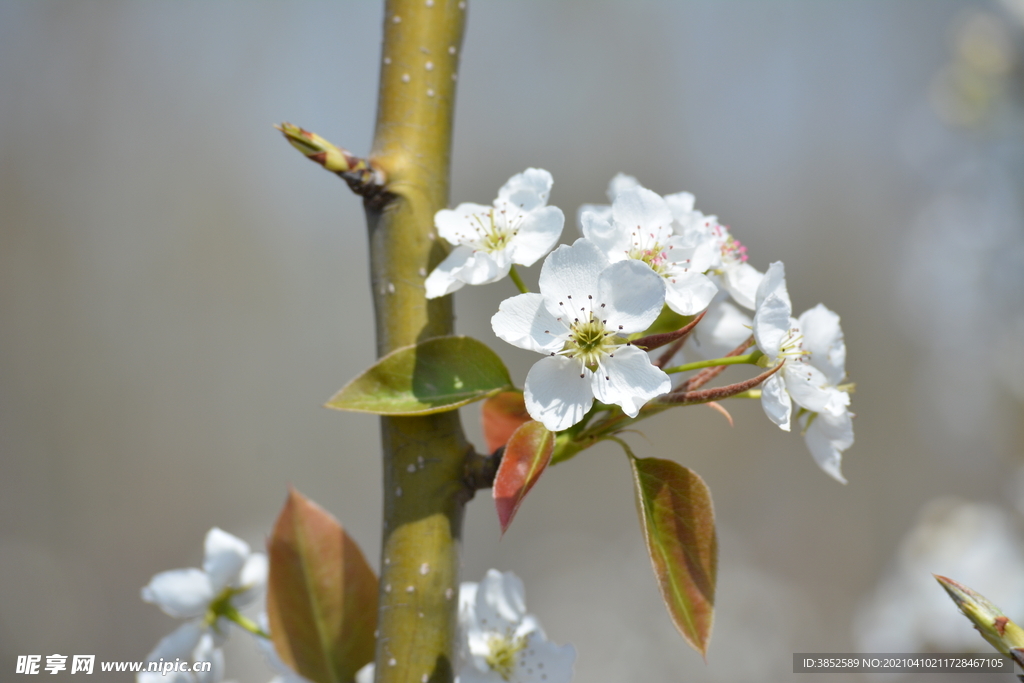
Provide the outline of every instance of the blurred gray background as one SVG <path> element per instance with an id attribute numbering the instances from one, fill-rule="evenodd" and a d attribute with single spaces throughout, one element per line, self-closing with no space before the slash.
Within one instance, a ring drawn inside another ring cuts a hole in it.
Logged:
<path id="1" fill-rule="evenodd" d="M 554 640 L 577 645 L 577 681 L 820 680 L 791 674 L 791 653 L 858 651 L 858 619 L 926 503 L 941 495 L 998 506 L 1016 526 L 1021 430 L 1024 289 L 1020 206 L 1019 24 L 1006 6 L 948 0 L 881 2 L 472 2 L 459 80 L 451 201 L 489 202 L 506 178 L 532 165 L 547 168 L 556 179 L 551 201 L 568 215 L 563 241 L 576 239 L 575 210 L 583 202 L 602 202 L 611 175 L 625 171 L 660 193 L 689 190 L 746 244 L 756 268 L 784 259 L 797 313 L 821 301 L 841 314 L 848 344 L 857 442 L 844 456 L 845 488 L 816 468 L 799 435 L 779 432 L 755 403 L 729 405 L 736 427 L 701 406 L 654 419 L 630 440 L 638 455 L 672 457 L 702 474 L 712 489 L 721 532 L 719 611 L 707 665 L 679 639 L 660 604 L 636 520 L 628 464 L 612 446 L 601 446 L 546 474 L 503 540 L 486 491 L 471 504 L 466 520 L 464 578 L 477 581 L 489 566 L 517 572 L 526 582 L 528 604 Z M 362 155 L 368 151 L 375 109 L 382 7 L 372 2 L 6 2 L 0 2 L 0 667 L 7 681 L 18 654 L 93 653 L 101 660 L 140 659 L 177 623 L 138 597 L 156 571 L 200 564 L 203 534 L 215 524 L 261 547 L 291 483 L 337 515 L 377 566 L 381 476 L 375 419 L 324 410 L 320 404 L 372 360 L 373 344 L 362 205 L 338 179 L 300 157 L 270 126 L 290 120 Z M 488 318 L 514 287 L 506 281 L 457 294 L 458 331 L 494 342 L 520 384 L 535 356 L 493 340 Z M 228 652 L 228 678 L 258 682 L 271 678 L 248 641 L 235 636 Z M 984 646 L 949 602 L 949 614 L 968 640 Z M 972 47 L 962 37 L 981 16 L 983 25 Z M 476 407 L 463 410 L 477 444 Z M 985 593 L 984 576 L 959 578 Z"/>

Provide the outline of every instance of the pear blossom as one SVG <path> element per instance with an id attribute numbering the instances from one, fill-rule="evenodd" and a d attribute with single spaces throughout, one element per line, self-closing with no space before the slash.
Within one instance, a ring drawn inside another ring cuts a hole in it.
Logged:
<path id="1" fill-rule="evenodd" d="M 530 168 L 512 177 L 500 190 L 492 206 L 469 203 L 460 204 L 453 210 L 440 210 L 435 216 L 435 225 L 439 236 L 454 246 L 450 254 L 430 273 L 425 282 L 426 298 L 436 298 L 454 292 L 467 284 L 476 285 L 494 282 L 508 275 L 513 264 L 530 266 L 551 251 L 558 242 L 564 223 L 564 215 L 559 208 L 546 205 L 553 182 L 551 174 L 543 169 Z"/>
<path id="2" fill-rule="evenodd" d="M 629 344 L 624 335 L 644 330 L 656 319 L 664 303 L 664 288 L 659 277 L 646 265 L 633 259 L 610 264 L 596 244 L 584 238 L 570 246 L 562 245 L 548 256 L 542 267 L 539 280 L 540 293 L 526 293 L 504 300 L 490 322 L 496 335 L 514 346 L 546 354 L 528 373 L 524 387 L 525 403 L 530 416 L 552 431 L 564 430 L 580 421 L 596 400 L 617 404 L 632 418 L 647 401 L 671 390 L 669 376 L 652 364 L 646 352 Z"/>
<path id="3" fill-rule="evenodd" d="M 695 232 L 688 235 L 675 235 L 672 228 L 673 216 L 664 198 L 650 190 L 638 185 L 619 190 L 614 198 L 609 216 L 594 211 L 581 213 L 582 234 L 597 245 L 612 263 L 630 259 L 643 262 L 663 279 L 666 303 L 674 311 L 682 315 L 693 315 L 705 309 L 718 290 L 713 281 L 703 273 L 713 265 L 710 250 L 701 247 L 706 236 Z"/>
<path id="4" fill-rule="evenodd" d="M 241 608 L 255 601 L 265 586 L 267 575 L 267 557 L 262 553 L 253 553 L 244 541 L 214 526 L 206 535 L 203 569 L 190 568 L 165 571 L 154 576 L 141 592 L 143 601 L 158 605 L 169 616 L 188 620 L 160 642 L 148 657 L 148 661 L 169 660 L 179 657 L 183 659 L 200 648 L 212 649 L 215 655 L 226 637 L 229 618 Z M 197 678 L 198 683 L 211 683 L 221 678 Z"/>
<path id="5" fill-rule="evenodd" d="M 771 367 L 784 363 L 781 370 L 767 379 L 761 386 L 762 406 L 769 418 L 785 431 L 790 431 L 793 401 L 809 414 L 804 418 L 805 437 L 808 447 L 819 466 L 836 479 L 845 483 L 839 469 L 841 453 L 853 443 L 852 416 L 848 411 L 849 395 L 837 386 L 845 377 L 845 344 L 837 315 L 820 304 L 801 315 L 799 320 L 792 318 L 792 307 L 785 282 L 784 266 L 780 261 L 771 264 L 756 292 L 756 309 L 753 322 L 754 335 L 759 349 L 764 355 L 762 362 Z"/>
<path id="6" fill-rule="evenodd" d="M 719 284 L 742 306 L 754 310 L 756 291 L 763 275 L 749 264 L 746 247 L 730 233 L 729 229 L 719 223 L 717 216 L 704 214 L 694 208 L 696 198 L 686 191 L 664 197 L 672 213 L 676 232 L 695 247 L 695 261 L 709 264 L 708 270 L 715 275 Z"/>
<path id="7" fill-rule="evenodd" d="M 465 660 L 458 672 L 458 683 L 568 683 L 572 678 L 576 652 L 572 645 L 557 645 L 549 641 L 536 618 L 526 613 L 523 583 L 515 574 L 491 569 L 480 583 L 463 582 L 459 595 L 459 620 Z"/>

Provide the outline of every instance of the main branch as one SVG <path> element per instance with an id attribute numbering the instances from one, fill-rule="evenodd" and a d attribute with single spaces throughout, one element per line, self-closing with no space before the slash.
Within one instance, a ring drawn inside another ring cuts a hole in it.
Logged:
<path id="1" fill-rule="evenodd" d="M 378 355 L 433 337 L 452 334 L 453 320 L 450 297 L 426 301 L 423 283 L 428 272 L 444 257 L 445 249 L 433 231 L 433 214 L 447 206 L 453 111 L 458 61 L 465 21 L 464 0 L 386 0 L 376 132 L 369 163 L 386 177 L 384 201 L 366 201 Z M 377 683 L 447 683 L 452 680 L 458 594 L 459 544 L 464 506 L 469 494 L 463 482 L 465 460 L 469 451 L 456 411 L 418 418 L 381 418 L 384 465 L 384 512 L 376 668 Z"/>

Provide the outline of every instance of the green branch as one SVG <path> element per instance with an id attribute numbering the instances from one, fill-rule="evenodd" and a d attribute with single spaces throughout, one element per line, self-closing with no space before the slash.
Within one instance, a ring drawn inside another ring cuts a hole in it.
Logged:
<path id="1" fill-rule="evenodd" d="M 452 125 L 457 70 L 465 19 L 464 0 L 390 0 L 386 2 L 376 131 L 369 163 L 386 177 L 385 202 L 365 202 L 370 244 L 371 280 L 375 309 L 378 356 L 425 339 L 453 333 L 451 296 L 426 301 L 423 282 L 428 272 L 441 261 L 447 251 L 433 230 L 433 214 L 447 206 Z M 376 668 L 377 683 L 447 683 L 452 681 L 459 579 L 459 543 L 464 505 L 471 495 L 463 481 L 465 461 L 472 450 L 464 438 L 457 411 L 421 417 L 381 417 L 384 470 L 384 512 Z"/>

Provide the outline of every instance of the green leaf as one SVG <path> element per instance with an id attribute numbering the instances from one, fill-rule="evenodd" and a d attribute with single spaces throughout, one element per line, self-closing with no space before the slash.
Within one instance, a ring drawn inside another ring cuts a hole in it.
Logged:
<path id="1" fill-rule="evenodd" d="M 506 446 L 492 489 L 502 533 L 506 532 L 524 498 L 540 477 L 549 463 L 554 447 L 555 435 L 546 429 L 542 423 L 531 420 L 522 425 L 513 433 Z"/>
<path id="2" fill-rule="evenodd" d="M 272 640 L 280 657 L 297 672 L 314 683 L 351 683 L 356 672 L 374 658 L 378 580 L 357 545 L 331 515 L 292 488 L 268 542 L 269 574 L 267 593 L 267 611 Z"/>
<path id="3" fill-rule="evenodd" d="M 482 405 L 482 431 L 487 444 L 488 452 L 493 452 L 508 442 L 512 435 L 520 426 L 529 421 L 530 417 L 525 406 L 524 397 L 522 391 L 503 391 L 486 399 Z"/>
<path id="4" fill-rule="evenodd" d="M 512 384 L 508 371 L 496 353 L 483 343 L 473 338 L 452 336 L 435 338 L 395 350 L 382 358 L 340 390 L 325 406 L 333 409 L 388 415 L 424 415 L 449 411 L 509 388 Z"/>
<path id="5" fill-rule="evenodd" d="M 639 515 L 653 569 L 669 614 L 676 627 L 687 642 L 705 657 L 711 633 L 717 566 L 717 544 L 710 492 L 704 482 L 697 474 L 673 461 L 653 458 L 639 459 L 630 454 Z"/>

